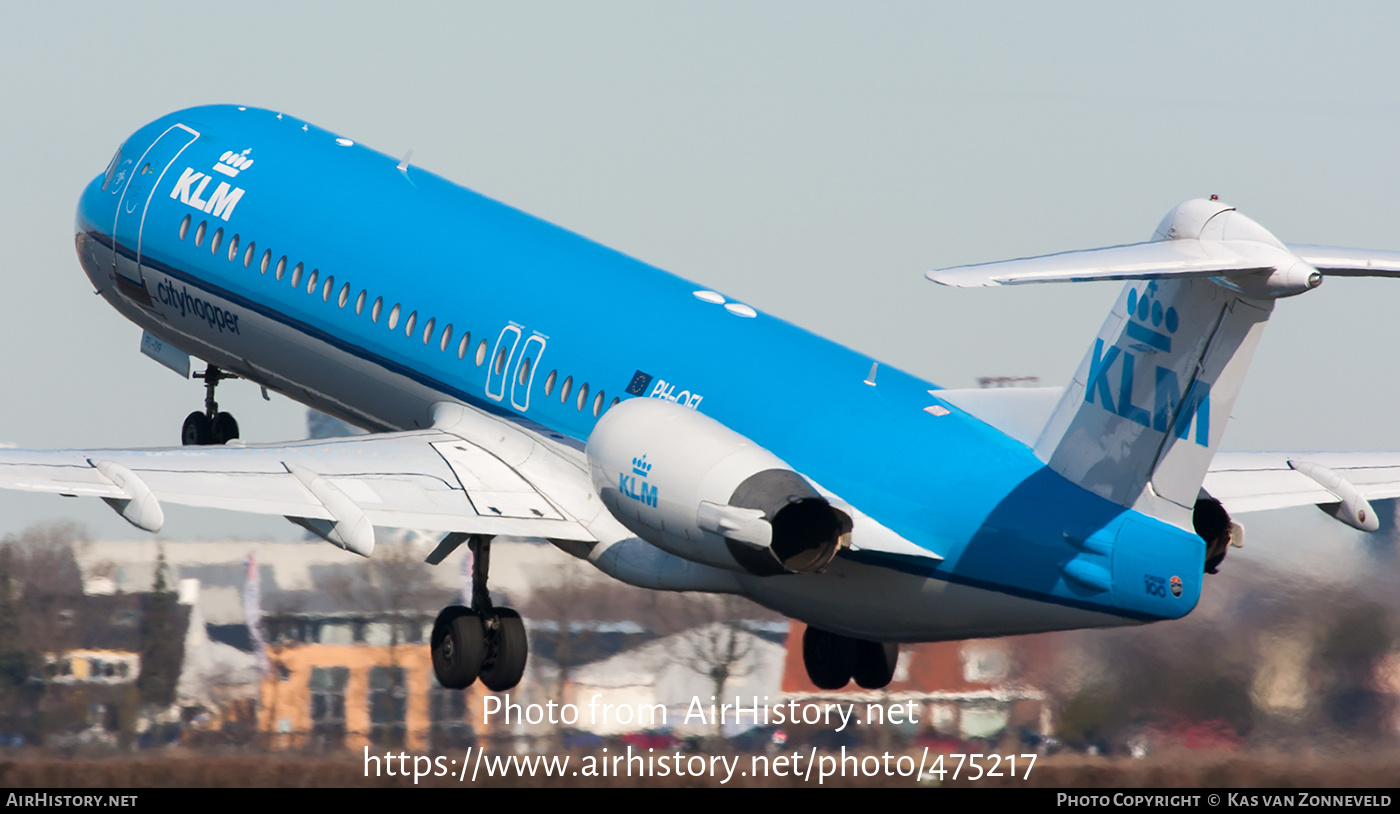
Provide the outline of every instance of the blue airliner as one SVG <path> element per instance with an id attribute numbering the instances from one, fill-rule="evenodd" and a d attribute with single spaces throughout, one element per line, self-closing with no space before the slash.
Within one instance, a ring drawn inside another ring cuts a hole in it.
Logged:
<path id="1" fill-rule="evenodd" d="M 528 647 L 519 614 L 489 603 L 489 542 L 497 535 L 543 538 L 625 583 L 664 590 L 736 593 L 805 622 L 804 663 L 818 687 L 884 687 L 894 675 L 898 643 L 1143 623 L 1184 616 L 1197 604 L 1203 581 L 1244 533 L 1230 513 L 1312 503 L 1357 529 L 1377 528 L 1368 499 L 1400 496 L 1400 456 L 1385 453 L 1215 454 L 1253 349 L 1276 300 L 1310 291 L 1327 275 L 1400 275 L 1400 254 L 1287 245 L 1215 198 L 1177 205 L 1146 243 L 928 272 L 948 286 L 1116 279 L 1128 282 L 1065 389 L 947 390 L 762 313 L 745 302 L 679 278 L 282 112 L 213 105 L 174 113 L 137 130 L 80 196 L 76 252 L 97 293 L 144 330 L 141 351 L 186 377 L 201 359 L 207 400 L 182 426 L 182 446 L 159 450 L 0 451 L 0 487 L 100 497 L 140 529 L 159 530 L 165 502 L 282 515 L 340 547 L 371 557 L 377 525 L 433 530 L 444 536 L 428 561 L 438 563 L 465 541 L 474 553 L 473 605 L 444 608 L 431 635 L 434 664 L 444 686 L 508 689 L 522 678 Z M 213 398 L 220 379 L 243 378 L 371 431 L 366 437 L 243 446 L 236 421 Z"/>

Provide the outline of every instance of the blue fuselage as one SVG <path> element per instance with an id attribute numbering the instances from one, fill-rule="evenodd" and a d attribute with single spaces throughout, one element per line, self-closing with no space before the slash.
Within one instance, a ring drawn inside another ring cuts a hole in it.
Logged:
<path id="1" fill-rule="evenodd" d="M 288 116 L 251 108 L 211 106 L 174 113 L 138 130 L 123 146 L 110 171 L 86 188 L 78 210 L 79 255 L 93 283 L 121 313 L 180 349 L 373 431 L 427 426 L 429 405 L 446 398 L 543 428 L 575 443 L 585 442 L 598 417 L 620 398 L 666 398 L 701 411 L 772 451 L 795 469 L 913 543 L 942 556 L 942 561 L 844 554 L 828 573 L 802 584 L 789 578 L 749 579 L 750 595 L 773 607 L 837 629 L 889 638 L 930 639 L 1176 618 L 1190 611 L 1199 596 L 1204 545 L 1194 534 L 1136 514 L 1054 475 L 1026 446 L 938 399 L 936 386 L 884 364 L 869 385 L 870 358 L 431 174 Z M 844 580 L 849 596 L 820 600 L 833 580 Z"/>

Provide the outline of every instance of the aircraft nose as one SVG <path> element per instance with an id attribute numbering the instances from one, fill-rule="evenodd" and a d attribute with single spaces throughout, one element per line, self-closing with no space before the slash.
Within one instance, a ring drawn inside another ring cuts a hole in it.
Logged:
<path id="1" fill-rule="evenodd" d="M 99 292 L 104 291 L 110 281 L 113 256 L 112 229 L 121 192 L 131 173 L 132 159 L 125 144 L 117 150 L 103 173 L 95 177 L 84 189 L 79 198 L 75 221 L 75 245 L 80 262 L 86 274 Z"/>

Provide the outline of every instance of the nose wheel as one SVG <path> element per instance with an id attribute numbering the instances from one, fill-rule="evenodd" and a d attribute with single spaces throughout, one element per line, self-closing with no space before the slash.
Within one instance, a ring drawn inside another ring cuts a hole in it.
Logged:
<path id="1" fill-rule="evenodd" d="M 203 373 L 195 372 L 194 377 L 204 379 L 206 388 L 205 407 L 203 412 L 192 412 L 185 420 L 182 428 L 181 439 L 183 445 L 221 445 L 239 437 L 239 430 L 237 422 L 231 414 L 219 411 L 215 396 L 215 389 L 220 380 L 239 378 L 210 364 Z"/>
<path id="2" fill-rule="evenodd" d="M 515 687 L 523 676 L 528 656 L 528 642 L 523 621 L 516 610 L 492 607 L 486 585 L 489 566 L 490 536 L 471 535 L 466 540 L 473 553 L 473 586 L 471 607 L 455 605 L 443 609 L 435 622 L 430 641 L 433 666 L 439 684 L 450 689 L 465 689 L 479 679 L 490 691 L 501 692 Z"/>

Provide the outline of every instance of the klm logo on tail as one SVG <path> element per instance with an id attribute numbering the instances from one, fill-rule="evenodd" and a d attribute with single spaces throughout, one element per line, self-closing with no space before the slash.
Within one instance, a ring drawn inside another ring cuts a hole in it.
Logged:
<path id="1" fill-rule="evenodd" d="M 1180 380 L 1174 368 L 1153 363 L 1158 356 L 1169 363 L 1182 361 L 1172 356 L 1173 337 L 1180 325 L 1176 308 L 1163 306 L 1157 298 L 1158 285 L 1155 281 L 1147 284 L 1141 292 L 1130 288 L 1127 299 L 1128 322 L 1122 333 L 1130 343 L 1126 349 L 1114 344 L 1105 349 L 1103 338 L 1096 339 L 1083 400 L 1157 432 L 1171 432 L 1181 439 L 1187 439 L 1193 420 L 1195 425 L 1194 442 L 1203 447 L 1209 446 L 1210 426 L 1210 383 L 1191 378 L 1183 398 Z M 1150 375 L 1152 383 L 1151 403 L 1134 403 L 1134 384 Z M 1194 369 L 1195 360 L 1190 360 L 1190 368 Z"/>

